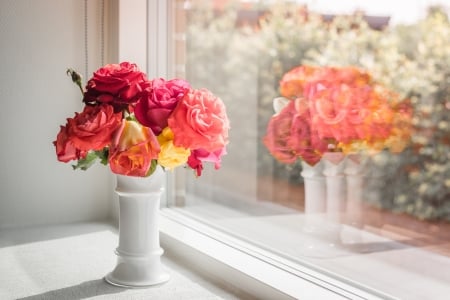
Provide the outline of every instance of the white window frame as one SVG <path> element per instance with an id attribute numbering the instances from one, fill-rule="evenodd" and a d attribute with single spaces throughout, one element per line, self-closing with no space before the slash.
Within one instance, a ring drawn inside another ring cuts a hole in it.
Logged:
<path id="1" fill-rule="evenodd" d="M 261 299 L 395 299 L 381 292 L 357 284 L 351 281 L 342 281 L 339 277 L 322 272 L 311 265 L 301 265 L 279 256 L 192 219 L 176 210 L 167 207 L 168 201 L 177 201 L 184 197 L 184 172 L 175 172 L 167 174 L 166 197 L 162 201 L 160 221 L 161 245 L 195 267 L 199 270 L 228 283 L 236 286 Z M 118 23 L 117 39 L 110 39 L 118 44 L 117 60 L 138 62 L 142 69 L 146 69 L 149 78 L 161 77 L 168 78 L 174 73 L 173 55 L 174 51 L 171 45 L 173 20 L 172 10 L 175 0 L 112 0 L 110 4 L 110 19 L 114 24 Z"/>
<path id="2" fill-rule="evenodd" d="M 213 272 L 223 280 L 242 288 L 261 299 L 283 299 L 280 294 L 297 299 L 397 299 L 391 296 L 367 287 L 358 288 L 356 282 L 340 280 L 338 276 L 329 275 L 316 269 L 311 265 L 300 265 L 256 246 L 208 226 L 170 208 L 165 208 L 161 210 L 160 221 L 160 227 L 162 246 L 168 248 L 184 259 L 196 262 L 195 266 L 200 268 L 204 263 L 205 258 L 212 259 L 219 264 L 208 264 L 206 271 Z M 225 272 L 221 271 L 225 266 L 232 268 Z M 247 280 L 243 281 L 241 273 L 246 275 Z M 195 251 L 185 251 L 186 246 Z"/>

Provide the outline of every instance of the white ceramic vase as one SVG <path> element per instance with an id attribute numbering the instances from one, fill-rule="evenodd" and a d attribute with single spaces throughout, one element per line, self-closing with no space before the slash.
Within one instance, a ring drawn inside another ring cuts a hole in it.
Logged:
<path id="1" fill-rule="evenodd" d="M 117 181 L 116 192 L 119 196 L 119 244 L 116 250 L 117 259 L 117 263 L 113 271 L 106 275 L 105 280 L 109 283 L 117 286 L 130 287 L 145 287 L 160 284 L 169 280 L 169 275 L 162 266 L 161 259 L 164 250 L 160 247 L 158 220 L 160 201 L 164 179 L 164 173 L 162 169 L 158 167 L 154 173 L 148 177 L 138 177 L 117 175 Z"/>

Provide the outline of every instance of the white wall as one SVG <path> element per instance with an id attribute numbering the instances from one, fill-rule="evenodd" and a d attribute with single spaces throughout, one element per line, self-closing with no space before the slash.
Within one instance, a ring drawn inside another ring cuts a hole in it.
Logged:
<path id="1" fill-rule="evenodd" d="M 112 179 L 106 167 L 100 166 L 92 168 L 86 172 L 80 171 L 73 171 L 70 165 L 57 162 L 54 148 L 52 142 L 56 137 L 60 124 L 65 123 L 65 119 L 82 108 L 80 93 L 65 74 L 66 68 L 71 67 L 83 72 L 85 64 L 84 45 L 84 1 L 78 0 L 1 0 L 0 5 L 0 101 L 1 105 L 0 112 L 0 228 L 35 224 L 97 220 L 107 217 L 110 200 L 113 196 L 112 187 Z M 90 74 L 101 65 L 100 56 L 100 1 L 89 1 L 89 69 Z"/>

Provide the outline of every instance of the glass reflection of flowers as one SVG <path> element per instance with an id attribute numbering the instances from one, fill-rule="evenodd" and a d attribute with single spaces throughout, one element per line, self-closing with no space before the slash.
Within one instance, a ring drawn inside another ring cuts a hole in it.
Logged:
<path id="1" fill-rule="evenodd" d="M 395 93 L 376 83 L 368 73 L 353 67 L 318 67 L 303 65 L 295 68 L 285 74 L 280 82 L 280 92 L 285 100 L 285 104 L 269 121 L 264 142 L 271 154 L 278 160 L 285 163 L 293 163 L 299 158 L 311 165 L 315 165 L 321 158 L 325 152 L 336 152 L 351 153 L 363 151 L 380 151 L 387 148 L 394 152 L 401 152 L 407 145 L 410 137 L 412 109 L 407 99 L 402 99 Z"/>
<path id="2" fill-rule="evenodd" d="M 67 71 L 83 93 L 84 110 L 67 119 L 66 125 L 62 126 L 54 143 L 58 160 L 62 162 L 77 161 L 73 168 L 86 170 L 99 159 L 105 165 L 109 164 L 111 171 L 117 174 L 143 177 L 151 175 L 158 164 L 168 170 L 179 166 L 186 165 L 194 170 L 197 176 L 201 175 L 204 162 L 212 162 L 217 170 L 220 166 L 222 155 L 226 154 L 228 139 L 229 122 L 223 102 L 206 89 L 193 89 L 186 80 L 179 79 L 165 80 L 161 78 L 150 80 L 138 68 L 135 64 L 125 62 L 118 64 L 108 64 L 96 71 L 83 90 L 80 75 L 71 69 Z"/>

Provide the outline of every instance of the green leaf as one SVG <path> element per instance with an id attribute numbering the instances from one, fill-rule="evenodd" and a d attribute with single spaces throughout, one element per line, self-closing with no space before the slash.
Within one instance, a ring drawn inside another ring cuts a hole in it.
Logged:
<path id="1" fill-rule="evenodd" d="M 94 164 L 98 156 L 97 156 L 96 152 L 89 152 L 85 158 L 78 160 L 77 164 L 72 166 L 75 171 L 77 169 L 86 170 Z"/>
<path id="2" fill-rule="evenodd" d="M 153 159 L 151 163 L 151 165 L 148 172 L 146 176 L 148 177 L 149 176 L 153 174 L 157 167 L 158 163 L 156 159 Z"/>
<path id="3" fill-rule="evenodd" d="M 134 114 L 127 114 L 125 118 L 127 121 L 136 121 L 137 123 L 137 120 Z"/>
<path id="4" fill-rule="evenodd" d="M 109 150 L 106 146 L 104 149 L 97 151 L 95 151 L 95 153 L 100 160 L 100 161 L 103 165 L 107 165 L 108 164 Z"/>

